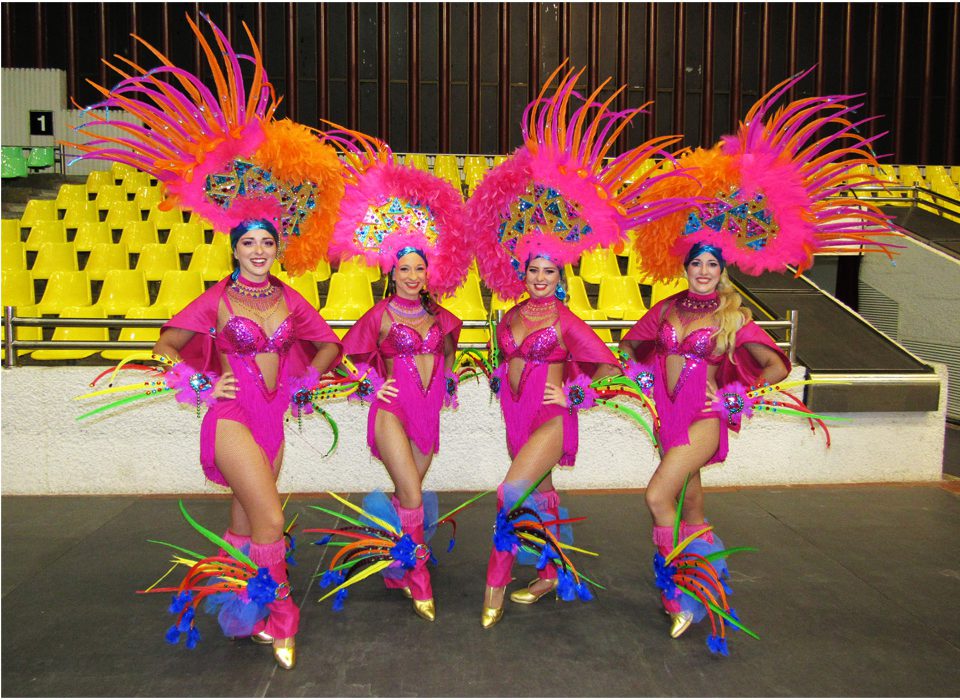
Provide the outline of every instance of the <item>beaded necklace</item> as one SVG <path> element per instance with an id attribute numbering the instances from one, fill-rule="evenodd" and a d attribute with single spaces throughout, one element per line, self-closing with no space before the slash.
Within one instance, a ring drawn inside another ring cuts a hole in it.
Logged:
<path id="1" fill-rule="evenodd" d="M 674 308 L 682 324 L 685 326 L 708 315 L 714 314 L 718 309 L 720 304 L 719 295 L 717 292 L 705 295 L 697 294 L 688 290 L 686 294 L 677 301 Z"/>
<path id="2" fill-rule="evenodd" d="M 388 305 L 392 313 L 403 321 L 404 324 L 418 329 L 432 320 L 428 312 L 423 306 L 419 299 L 413 300 L 394 295 L 388 300 Z"/>
<path id="3" fill-rule="evenodd" d="M 263 320 L 268 318 L 275 313 L 282 299 L 279 287 L 271 283 L 269 278 L 260 283 L 252 282 L 246 279 L 241 275 L 228 286 L 227 293 L 232 302 L 236 303 L 253 312 Z"/>
<path id="4" fill-rule="evenodd" d="M 557 308 L 558 300 L 552 296 L 542 299 L 530 298 L 527 302 L 519 306 L 519 314 L 522 322 L 528 330 L 533 330 L 548 325 L 552 325 L 557 317 Z M 543 323 L 548 320 L 550 323 Z"/>

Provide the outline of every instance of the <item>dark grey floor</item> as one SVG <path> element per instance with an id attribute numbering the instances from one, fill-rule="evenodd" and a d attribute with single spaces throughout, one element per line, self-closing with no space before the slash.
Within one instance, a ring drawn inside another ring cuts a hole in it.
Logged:
<path id="1" fill-rule="evenodd" d="M 342 613 L 333 613 L 308 581 L 331 553 L 301 540 L 293 581 L 303 610 L 298 667 L 292 672 L 279 671 L 266 648 L 222 638 L 212 617 L 200 619 L 203 640 L 195 651 L 165 644 L 167 595 L 133 595 L 165 571 L 169 551 L 144 541 L 155 537 L 190 547 L 204 546 L 178 514 L 175 499 L 103 497 L 2 498 L 2 694 L 10 696 L 957 696 L 960 688 L 960 498 L 956 480 L 941 485 L 713 491 L 707 495 L 708 512 L 728 546 L 750 544 L 761 550 L 731 560 L 734 603 L 744 622 L 760 633 L 761 642 L 736 633 L 729 658 L 713 658 L 705 647 L 706 623 L 671 641 L 652 581 L 648 524 L 640 493 L 568 494 L 564 500 L 574 514 L 589 516 L 578 528 L 578 543 L 603 552 L 584 569 L 608 587 L 590 604 L 546 600 L 529 607 L 508 604 L 503 621 L 489 632 L 478 625 L 493 503 L 485 502 L 461 515 L 457 549 L 446 555 L 447 530 L 436 539 L 440 566 L 433 573 L 439 620 L 431 625 L 414 616 L 407 601 L 372 580 L 355 586 Z M 219 531 L 225 523 L 226 500 L 190 497 L 186 506 L 199 521 Z M 287 511 L 301 511 L 300 527 L 326 527 L 332 519 L 304 507 L 318 498 L 293 498 Z M 459 503 L 461 494 L 441 494 L 441 508 Z"/>

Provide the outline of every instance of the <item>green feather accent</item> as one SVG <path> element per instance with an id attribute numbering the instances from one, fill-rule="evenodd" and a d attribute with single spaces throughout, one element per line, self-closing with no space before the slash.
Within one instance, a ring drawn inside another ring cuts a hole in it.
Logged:
<path id="1" fill-rule="evenodd" d="M 760 411 L 790 416 L 813 419 L 836 421 L 850 421 L 851 419 L 847 417 L 839 417 L 805 412 L 781 406 L 772 406 L 761 404 L 754 408 Z"/>
<path id="2" fill-rule="evenodd" d="M 327 457 L 337 448 L 339 440 L 339 429 L 338 425 L 329 412 L 324 409 L 315 403 L 313 403 L 313 408 L 328 422 L 333 434 L 333 441 L 331 446 L 327 452 L 322 456 Z"/>
<path id="3" fill-rule="evenodd" d="M 362 522 L 347 515 L 330 510 L 321 506 L 310 505 L 309 508 L 315 509 L 344 520 L 358 527 L 368 527 L 369 525 Z"/>
<path id="4" fill-rule="evenodd" d="M 759 550 L 754 547 L 744 546 L 739 547 L 730 548 L 705 555 L 704 558 L 709 561 L 717 559 L 725 558 L 730 555 L 739 552 L 746 552 L 744 551 L 755 552 Z"/>
<path id="5" fill-rule="evenodd" d="M 509 512 L 516 510 L 519 506 L 523 504 L 533 491 L 537 489 L 537 488 L 548 475 L 552 473 L 552 467 L 544 473 L 538 480 L 529 487 L 526 490 L 520 498 L 514 503 Z"/>
<path id="6" fill-rule="evenodd" d="M 182 500 L 180 500 L 179 505 L 181 513 L 191 526 L 210 541 L 227 552 L 237 560 L 251 567 L 255 570 L 259 568 L 249 557 L 224 539 L 207 529 L 195 521 L 186 510 Z"/>
<path id="7" fill-rule="evenodd" d="M 677 506 L 673 534 L 673 546 L 675 549 L 679 542 L 679 536 L 682 508 L 689 479 L 689 473 L 685 479 L 679 498 Z"/>
<path id="8" fill-rule="evenodd" d="M 114 408 L 139 400 L 159 396 L 173 392 L 173 389 L 164 389 L 151 394 L 140 394 L 124 398 L 113 402 L 78 416 L 76 420 L 82 420 L 108 410 Z"/>
<path id="9" fill-rule="evenodd" d="M 147 542 L 163 545 L 179 551 L 194 557 L 199 560 L 207 557 L 203 555 L 192 551 L 180 546 L 163 541 L 148 539 Z"/>
<path id="10" fill-rule="evenodd" d="M 435 523 L 432 524 L 428 527 L 432 527 L 444 521 L 448 518 L 472 504 L 481 498 L 493 492 L 489 490 L 477 495 L 469 499 L 452 510 L 443 516 L 437 519 Z"/>
<path id="11" fill-rule="evenodd" d="M 596 403 L 600 405 L 608 406 L 628 417 L 645 429 L 655 448 L 659 444 L 655 436 L 651 427 L 645 419 L 636 411 L 632 408 L 608 399 L 597 399 Z"/>

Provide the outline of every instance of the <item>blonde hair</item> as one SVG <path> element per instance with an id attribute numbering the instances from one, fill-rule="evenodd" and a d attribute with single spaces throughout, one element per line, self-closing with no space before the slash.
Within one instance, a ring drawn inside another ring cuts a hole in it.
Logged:
<path id="1" fill-rule="evenodd" d="M 717 289 L 719 296 L 719 306 L 715 314 L 717 321 L 717 330 L 712 336 L 715 340 L 716 352 L 721 355 L 726 353 L 733 362 L 733 355 L 736 345 L 735 339 L 737 331 L 752 319 L 751 309 L 742 306 L 742 298 L 733 285 L 725 269 L 721 273 Z"/>

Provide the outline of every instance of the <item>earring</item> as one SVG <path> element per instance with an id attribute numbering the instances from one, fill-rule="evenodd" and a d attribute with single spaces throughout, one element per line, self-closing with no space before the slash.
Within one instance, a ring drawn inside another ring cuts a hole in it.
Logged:
<path id="1" fill-rule="evenodd" d="M 555 291 L 555 297 L 561 302 L 565 301 L 567 295 L 565 289 L 562 284 L 558 284 Z"/>
<path id="2" fill-rule="evenodd" d="M 238 278 L 240 273 L 239 267 L 236 267 L 233 271 L 230 276 L 232 281 L 236 282 Z"/>

